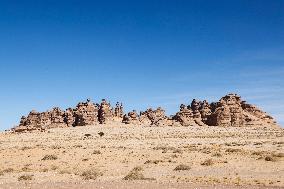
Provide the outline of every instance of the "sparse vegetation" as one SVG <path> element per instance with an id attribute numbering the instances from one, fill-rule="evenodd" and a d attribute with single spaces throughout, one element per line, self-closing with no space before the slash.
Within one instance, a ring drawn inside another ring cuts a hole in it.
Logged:
<path id="1" fill-rule="evenodd" d="M 33 175 L 28 175 L 24 174 L 26 175 L 20 175 L 22 176 L 18 177 L 18 181 L 25 181 L 32 180 L 33 179 Z"/>
<path id="2" fill-rule="evenodd" d="M 46 160 L 56 160 L 59 158 L 55 155 L 46 155 L 41 159 L 45 161 Z"/>
<path id="3" fill-rule="evenodd" d="M 87 133 L 87 134 L 84 135 L 84 137 L 88 137 L 87 138 L 92 136 L 92 135 Z"/>
<path id="4" fill-rule="evenodd" d="M 105 135 L 104 132 L 100 132 L 97 134 L 101 137 Z"/>
<path id="5" fill-rule="evenodd" d="M 55 165 L 51 165 L 51 170 L 55 171 L 55 169 L 56 171 L 59 167 Z"/>
<path id="6" fill-rule="evenodd" d="M 175 171 L 179 171 L 190 170 L 191 169 L 190 166 L 182 164 L 178 165 L 174 170 Z"/>
<path id="7" fill-rule="evenodd" d="M 263 159 L 265 159 L 265 161 L 276 161 L 274 160 L 276 159 L 271 156 L 267 156 Z"/>
<path id="8" fill-rule="evenodd" d="M 12 168 L 7 168 L 3 170 L 2 169 L 2 173 L 9 173 L 14 172 L 14 169 Z"/>
<path id="9" fill-rule="evenodd" d="M 156 164 L 164 162 L 163 160 L 148 160 L 143 164 Z"/>
<path id="10" fill-rule="evenodd" d="M 40 171 L 43 172 L 48 172 L 48 168 L 44 168 Z"/>
<path id="11" fill-rule="evenodd" d="M 284 153 L 274 153 L 273 155 L 274 157 L 283 158 L 284 157 Z"/>
<path id="12" fill-rule="evenodd" d="M 228 149 L 227 148 L 225 152 L 231 153 L 235 153 L 243 151 L 241 149 L 229 148 Z"/>
<path id="13" fill-rule="evenodd" d="M 205 161 L 201 163 L 201 165 L 206 166 L 212 166 L 214 163 L 212 159 L 206 159 Z"/>
<path id="14" fill-rule="evenodd" d="M 61 149 L 61 146 L 56 145 L 52 145 L 51 148 L 54 149 Z"/>
<path id="15" fill-rule="evenodd" d="M 29 150 L 27 149 L 32 149 L 32 147 L 29 147 L 25 146 L 21 148 L 22 151 Z"/>
<path id="16" fill-rule="evenodd" d="M 153 148 L 155 150 L 162 150 L 162 153 L 167 153 L 169 151 L 175 151 L 175 154 L 177 149 L 174 147 L 162 146 L 158 146 Z"/>
<path id="17" fill-rule="evenodd" d="M 94 150 L 92 154 L 99 155 L 97 154 L 101 154 L 101 151 L 97 150 Z"/>
<path id="18" fill-rule="evenodd" d="M 218 152 L 216 152 L 212 154 L 212 156 L 217 157 L 222 157 L 222 154 Z"/>
<path id="19" fill-rule="evenodd" d="M 179 149 L 175 149 L 174 151 L 173 149 L 173 153 L 177 153 L 181 154 L 182 152 L 183 151 Z"/>
<path id="20" fill-rule="evenodd" d="M 28 167 L 26 166 L 22 168 L 22 171 L 27 172 L 32 170 Z"/>
<path id="21" fill-rule="evenodd" d="M 143 168 L 141 167 L 136 167 L 132 169 L 129 173 L 129 174 L 124 177 L 124 180 L 156 180 L 153 178 L 147 178 L 143 175 L 142 170 L 143 172 Z"/>
<path id="22" fill-rule="evenodd" d="M 81 175 L 81 178 L 82 176 L 84 180 L 95 180 L 98 178 L 96 177 L 103 176 L 101 175 L 103 174 L 98 171 L 94 169 L 92 169 L 84 171 Z"/>
<path id="23" fill-rule="evenodd" d="M 80 148 L 84 146 L 80 144 L 75 145 L 72 147 L 76 148 Z"/>

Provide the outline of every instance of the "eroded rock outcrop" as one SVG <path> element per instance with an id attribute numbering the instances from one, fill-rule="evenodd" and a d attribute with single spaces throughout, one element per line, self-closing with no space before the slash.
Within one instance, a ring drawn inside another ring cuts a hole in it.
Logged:
<path id="1" fill-rule="evenodd" d="M 220 99 L 219 103 L 218 103 L 216 108 L 212 114 L 208 117 L 207 123 L 208 125 L 217 126 L 243 126 L 244 124 L 244 119 L 243 110 L 241 104 L 241 97 L 235 94 L 228 94 Z"/>
<path id="2" fill-rule="evenodd" d="M 212 102 L 210 105 L 206 100 L 201 102 L 195 99 L 194 98 L 190 105 L 186 106 L 182 104 L 180 107 L 180 111 L 172 118 L 179 123 L 184 126 L 196 126 L 194 125 L 203 126 L 225 126 L 223 127 L 231 126 L 235 127 L 250 126 L 259 126 L 264 125 L 273 126 L 277 126 L 275 120 L 270 116 L 253 105 L 248 104 L 240 99 L 242 98 L 236 94 L 228 94 L 220 99 L 219 102 Z"/>
<path id="3" fill-rule="evenodd" d="M 183 126 L 188 126 L 195 125 L 195 123 L 193 117 L 193 112 L 191 108 L 190 107 L 190 106 L 187 107 L 183 104 L 181 104 L 180 107 L 180 111 L 176 113 L 176 114 L 173 118 L 174 120 L 178 122 Z"/>
<path id="4" fill-rule="evenodd" d="M 93 103 L 88 99 L 87 98 L 87 102 L 81 102 L 77 105 L 73 115 L 74 115 L 74 126 L 81 126 L 92 125 L 98 123 L 98 109 L 97 105 Z M 70 121 L 72 120 L 69 117 Z"/>
<path id="5" fill-rule="evenodd" d="M 159 107 L 155 110 L 154 110 L 150 108 L 145 111 L 140 113 L 140 122 L 144 123 L 145 124 L 150 123 L 150 125 L 157 126 L 164 126 L 169 125 L 169 121 L 167 116 L 165 114 L 165 110 L 164 110 L 160 107 Z"/>
<path id="6" fill-rule="evenodd" d="M 100 105 L 98 113 L 98 117 L 100 124 L 104 124 L 112 120 L 113 118 L 113 114 L 112 109 L 110 105 L 110 103 L 109 103 L 104 99 L 102 99 L 102 101 Z"/>
<path id="7" fill-rule="evenodd" d="M 244 112 L 244 121 L 246 126 L 253 126 L 270 125 L 277 125 L 276 121 L 269 115 L 265 112 L 261 110 L 255 106 L 247 103 L 246 101 L 242 101 L 241 104 L 242 108 Z"/>
<path id="8" fill-rule="evenodd" d="M 94 103 L 88 99 L 86 102 L 81 102 L 74 108 L 69 108 L 64 111 L 57 107 L 49 111 L 43 112 L 32 111 L 26 116 L 22 117 L 18 126 L 12 129 L 13 131 L 18 132 L 41 130 L 41 131 L 52 128 L 76 126 L 81 126 L 101 124 L 117 121 L 127 124 L 141 125 L 146 126 L 170 126 L 174 125 L 189 126 L 220 126 L 227 127 L 231 126 L 235 127 L 250 126 L 256 126 L 277 127 L 277 124 L 275 120 L 265 112 L 253 105 L 241 100 L 241 97 L 236 94 L 228 94 L 220 99 L 218 102 L 212 102 L 210 105 L 206 100 L 200 101 L 193 99 L 189 105 L 180 104 L 180 110 L 173 116 L 167 117 L 164 110 L 160 107 L 156 109 L 149 108 L 138 115 L 136 111 L 134 110 L 126 114 L 123 113 L 123 107 L 121 103 L 116 103 L 115 108 L 112 108 L 110 104 L 104 98 L 99 105 Z"/>
<path id="9" fill-rule="evenodd" d="M 124 112 L 123 111 L 123 107 L 122 103 L 117 102 L 116 105 L 115 109 L 114 110 L 114 117 L 119 118 L 123 118 Z"/>
<path id="10" fill-rule="evenodd" d="M 139 124 L 139 117 L 136 111 L 137 110 L 134 110 L 130 112 L 129 113 L 124 115 L 123 118 L 122 122 L 126 124 Z"/>

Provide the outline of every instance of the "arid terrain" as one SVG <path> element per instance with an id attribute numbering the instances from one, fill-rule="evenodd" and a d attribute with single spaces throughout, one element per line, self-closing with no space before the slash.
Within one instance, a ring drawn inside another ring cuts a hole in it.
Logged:
<path id="1" fill-rule="evenodd" d="M 136 126 L 132 124 L 125 125 L 119 122 L 113 124 L 50 129 L 44 132 L 37 131 L 24 133 L 1 132 L 0 137 L 0 188 L 139 188 L 210 188 L 214 187 L 219 188 L 284 188 L 284 132 L 283 128 L 259 127 L 173 127 L 168 126 L 164 127 Z"/>

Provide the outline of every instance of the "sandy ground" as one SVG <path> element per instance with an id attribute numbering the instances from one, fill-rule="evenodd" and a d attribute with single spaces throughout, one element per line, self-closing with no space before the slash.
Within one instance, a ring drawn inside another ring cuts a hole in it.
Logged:
<path id="1" fill-rule="evenodd" d="M 46 132 L 23 133 L 19 134 L 11 133 L 0 133 L 0 188 L 106 188 L 198 188 L 284 188 L 284 129 L 256 128 L 232 128 L 210 127 L 147 127 L 117 124 L 113 125 L 103 125 L 58 129 L 53 129 Z M 176 170 L 177 165 L 184 170 Z M 103 136 L 98 135 L 103 132 Z"/>

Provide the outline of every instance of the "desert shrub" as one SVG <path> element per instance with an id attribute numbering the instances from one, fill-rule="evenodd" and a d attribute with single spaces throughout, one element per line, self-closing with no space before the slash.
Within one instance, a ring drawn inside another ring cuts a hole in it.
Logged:
<path id="1" fill-rule="evenodd" d="M 105 135 L 104 132 L 100 132 L 97 134 L 101 137 Z"/>
<path id="2" fill-rule="evenodd" d="M 32 170 L 28 167 L 26 166 L 22 168 L 22 171 L 27 172 Z"/>
<path id="3" fill-rule="evenodd" d="M 83 135 L 86 137 L 91 137 L 93 135 L 86 133 L 88 134 Z"/>
<path id="4" fill-rule="evenodd" d="M 59 167 L 55 165 L 51 165 L 51 170 L 55 171 L 55 169 L 56 171 Z"/>
<path id="5" fill-rule="evenodd" d="M 182 151 L 183 150 L 178 149 L 173 150 L 173 153 L 180 153 L 181 155 Z"/>
<path id="6" fill-rule="evenodd" d="M 252 152 L 252 155 L 255 155 L 260 156 L 264 154 L 265 152 L 260 151 L 259 151 Z"/>
<path id="7" fill-rule="evenodd" d="M 55 155 L 46 155 L 41 159 L 44 160 L 56 160 L 59 158 Z"/>
<path id="8" fill-rule="evenodd" d="M 189 170 L 191 169 L 190 166 L 182 164 L 178 165 L 174 170 L 174 171 L 178 171 Z"/>
<path id="9" fill-rule="evenodd" d="M 32 180 L 33 179 L 33 175 L 20 175 L 22 176 L 18 177 L 18 181 L 23 181 Z"/>
<path id="10" fill-rule="evenodd" d="M 22 151 L 29 150 L 27 149 L 32 149 L 32 147 L 29 147 L 25 146 L 21 148 Z"/>
<path id="11" fill-rule="evenodd" d="M 102 176 L 102 172 L 101 174 L 99 171 L 92 169 L 84 171 L 81 175 L 82 176 L 84 180 L 95 180 L 98 178 L 96 177 Z"/>
<path id="12" fill-rule="evenodd" d="M 51 148 L 54 149 L 61 149 L 61 146 L 57 145 L 52 145 Z"/>
<path id="13" fill-rule="evenodd" d="M 229 148 L 228 149 L 227 148 L 225 152 L 232 153 L 242 152 L 241 151 L 241 149 Z"/>
<path id="14" fill-rule="evenodd" d="M 163 160 L 148 160 L 143 164 L 156 164 L 164 162 Z"/>
<path id="15" fill-rule="evenodd" d="M 206 166 L 210 166 L 214 164 L 214 163 L 212 159 L 209 159 L 205 160 L 205 161 L 201 163 L 201 165 Z"/>
<path id="16" fill-rule="evenodd" d="M 94 150 L 92 154 L 97 154 L 95 155 L 100 154 L 101 154 L 101 151 L 97 150 Z"/>
<path id="17" fill-rule="evenodd" d="M 4 173 L 9 173 L 14 172 L 14 169 L 12 168 L 7 168 L 1 171 Z"/>
<path id="18" fill-rule="evenodd" d="M 217 157 L 222 157 L 222 154 L 218 152 L 214 153 L 213 152 L 212 156 Z"/>
<path id="19" fill-rule="evenodd" d="M 279 157 L 280 158 L 284 157 L 284 153 L 274 153 L 273 156 L 275 157 Z"/>
<path id="20" fill-rule="evenodd" d="M 40 171 L 43 172 L 48 172 L 49 171 L 48 168 L 44 168 Z"/>
<path id="21" fill-rule="evenodd" d="M 75 145 L 72 147 L 76 148 L 80 148 L 84 146 L 80 144 Z"/>
<path id="22" fill-rule="evenodd" d="M 271 156 L 267 156 L 263 159 L 265 159 L 265 161 L 275 161 L 275 159 Z"/>
<path id="23" fill-rule="evenodd" d="M 134 168 L 130 171 L 128 175 L 127 175 L 122 179 L 127 180 L 156 180 L 153 178 L 146 178 L 143 174 L 143 172 L 142 174 L 143 168 L 141 167 L 136 167 Z"/>
<path id="24" fill-rule="evenodd" d="M 155 150 L 162 150 L 162 153 L 167 153 L 169 151 L 176 151 L 177 149 L 173 147 L 163 146 L 159 146 L 152 148 Z"/>

